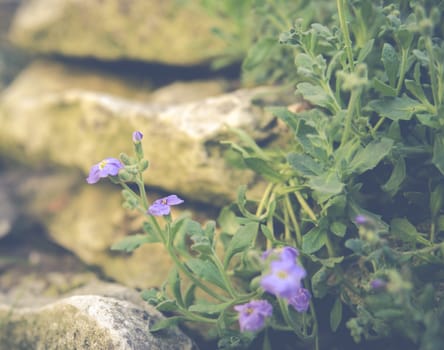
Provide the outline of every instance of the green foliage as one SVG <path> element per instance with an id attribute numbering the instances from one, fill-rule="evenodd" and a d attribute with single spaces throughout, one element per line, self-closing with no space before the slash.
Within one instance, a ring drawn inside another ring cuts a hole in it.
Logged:
<path id="1" fill-rule="evenodd" d="M 234 57 L 245 56 L 243 67 L 246 80 L 271 81 L 294 85 L 297 98 L 308 107 L 295 114 L 285 107 L 270 106 L 267 110 L 287 125 L 292 139 L 284 149 L 263 149 L 243 130 L 231 130 L 235 139 L 224 142 L 243 159 L 244 166 L 259 174 L 268 185 L 259 201 L 250 199 L 245 186 L 238 189 L 237 202 L 223 209 L 218 220 L 220 231 L 216 236 L 216 224 L 211 222 L 204 226 L 186 217 L 173 220 L 169 215 L 162 221 L 148 215 L 143 234 L 131 235 L 112 248 L 130 252 L 142 244 L 161 241 L 176 265 L 160 290 L 145 291 L 142 297 L 160 310 L 175 315 L 154 325 L 153 332 L 185 320 L 206 323 L 219 341 L 219 348 L 246 348 L 254 341 L 255 333 L 239 332 L 233 306 L 255 299 L 266 299 L 273 304 L 273 317 L 265 326 L 278 332 L 287 332 L 319 349 L 319 336 L 348 328 L 355 342 L 392 337 L 403 338 L 418 349 L 441 349 L 444 342 L 442 331 L 444 324 L 444 209 L 444 50 L 443 3 L 424 0 L 381 2 L 337 0 L 335 9 L 330 1 L 201 1 L 211 13 L 233 17 L 238 31 L 229 35 L 221 29 L 215 31 L 224 38 L 239 42 L 220 64 L 224 64 Z M 267 248 L 296 247 L 300 254 L 298 261 L 308 270 L 304 285 L 313 295 L 307 314 L 296 313 L 283 299 L 266 295 L 258 283 L 265 264 L 260 256 Z M 124 166 L 129 178 L 119 176 L 126 207 L 145 213 L 148 207 L 140 174 L 145 165 L 140 149 L 137 158 Z M 125 184 L 134 180 L 139 188 L 138 194 Z M 268 337 L 264 336 L 264 347 L 270 346 Z"/>

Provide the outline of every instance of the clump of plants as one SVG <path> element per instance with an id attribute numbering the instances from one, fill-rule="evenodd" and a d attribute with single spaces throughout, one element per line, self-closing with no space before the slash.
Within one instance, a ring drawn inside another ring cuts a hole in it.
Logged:
<path id="1" fill-rule="evenodd" d="M 268 184 L 260 200 L 248 198 L 246 188 L 239 188 L 237 202 L 223 209 L 218 219 L 203 226 L 189 217 L 172 218 L 169 207 L 183 203 L 175 194 L 148 204 L 141 173 L 148 168 L 148 161 L 144 159 L 140 132 L 134 133 L 135 156 L 121 155 L 119 159 L 107 159 L 92 168 L 88 181 L 94 183 L 105 176 L 123 187 L 124 206 L 147 216 L 141 234 L 129 236 L 112 249 L 132 251 L 142 244 L 162 242 L 176 265 L 162 287 L 142 293 L 145 300 L 171 316 L 152 326 L 152 332 L 186 321 L 205 323 L 220 348 L 292 348 L 296 346 L 317 349 L 345 346 L 337 336 L 346 330 L 355 343 L 366 343 L 379 339 L 397 339 L 416 349 L 441 349 L 444 345 L 444 274 L 444 211 L 444 50 L 443 3 L 431 1 L 403 1 L 380 2 L 336 0 L 336 14 L 331 22 L 306 24 L 294 17 L 293 26 L 279 36 L 279 40 L 294 63 L 289 81 L 295 84 L 297 95 L 306 108 L 297 112 L 287 107 L 270 107 L 269 111 L 286 124 L 292 139 L 285 149 L 262 149 L 244 132 L 236 130 L 237 140 L 225 142 L 239 153 L 245 165 L 260 174 Z M 259 42 L 256 54 L 268 48 Z"/>

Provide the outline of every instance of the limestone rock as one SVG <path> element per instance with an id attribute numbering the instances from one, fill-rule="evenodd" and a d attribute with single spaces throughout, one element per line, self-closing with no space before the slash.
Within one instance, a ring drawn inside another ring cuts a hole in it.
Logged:
<path id="1" fill-rule="evenodd" d="M 123 58 L 145 61 L 154 61 L 179 65 L 189 65 L 204 62 L 224 54 L 227 49 L 227 44 L 212 33 L 212 27 L 221 27 L 228 32 L 232 25 L 229 21 L 209 15 L 197 1 L 153 0 L 109 0 L 93 1 L 71 0 L 31 0 L 24 3 L 19 10 L 11 28 L 11 38 L 17 45 L 40 52 L 61 54 L 67 56 L 95 57 L 106 60 Z"/>
<path id="2" fill-rule="evenodd" d="M 170 328 L 158 333 L 150 333 L 149 328 L 155 321 L 161 319 L 162 315 L 149 305 L 140 305 L 124 300 L 96 295 L 74 295 L 41 307 L 31 308 L 21 308 L 5 306 L 0 306 L 0 343 L 3 349 L 83 349 L 138 350 L 149 349 L 153 350 L 162 349 L 174 350 L 197 349 L 196 345 L 185 335 L 176 328 Z"/>
<path id="3" fill-rule="evenodd" d="M 87 86 L 89 74 L 70 70 L 69 66 L 58 66 L 52 63 L 36 63 L 23 72 L 13 84 L 4 92 L 0 105 L 0 153 L 36 164 L 46 161 L 60 165 L 80 168 L 86 175 L 92 165 L 107 157 L 117 157 L 121 152 L 132 153 L 131 134 L 135 129 L 144 132 L 143 144 L 146 156 L 151 165 L 146 173 L 145 182 L 150 186 L 177 193 L 189 198 L 217 205 L 223 204 L 235 197 L 236 189 L 239 185 L 256 183 L 254 173 L 232 168 L 226 163 L 219 140 L 226 138 L 226 126 L 241 128 L 258 140 L 266 139 L 271 133 L 269 126 L 274 118 L 262 112 L 251 102 L 259 96 L 269 94 L 276 90 L 267 87 L 241 90 L 193 101 L 174 104 L 150 102 L 128 97 L 131 93 L 115 92 L 123 87 L 107 78 L 100 82 L 101 77 L 94 76 L 95 85 Z M 79 78 L 83 73 L 85 78 Z"/>

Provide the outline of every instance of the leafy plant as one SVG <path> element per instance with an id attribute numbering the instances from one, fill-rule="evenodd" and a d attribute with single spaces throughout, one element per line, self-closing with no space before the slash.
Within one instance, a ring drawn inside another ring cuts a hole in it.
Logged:
<path id="1" fill-rule="evenodd" d="M 293 52 L 293 67 L 284 83 L 293 83 L 304 108 L 296 113 L 286 107 L 269 107 L 269 111 L 286 124 L 292 139 L 285 149 L 261 149 L 247 133 L 234 129 L 237 140 L 225 142 L 241 155 L 246 166 L 260 174 L 268 184 L 260 200 L 249 199 L 245 186 L 239 189 L 236 203 L 223 209 L 218 220 L 221 232 L 216 235 L 216 222 L 210 222 L 203 226 L 187 217 L 171 218 L 169 207 L 182 201 L 175 195 L 148 204 L 141 174 L 148 166 L 141 147 L 141 138 L 133 137 L 137 156 L 122 155 L 120 164 L 110 159 L 95 165 L 89 178 L 93 180 L 109 176 L 124 187 L 125 207 L 138 210 L 148 217 L 141 234 L 128 237 L 113 249 L 130 251 L 145 243 L 162 242 L 176 265 L 162 288 L 143 292 L 143 297 L 162 311 L 174 315 L 152 326 L 154 332 L 184 320 L 209 324 L 209 332 L 219 339 L 219 348 L 245 348 L 260 341 L 265 349 L 273 346 L 273 333 L 289 335 L 309 347 L 319 349 L 321 340 L 347 328 L 355 342 L 389 338 L 404 339 L 417 349 L 440 349 L 444 343 L 442 332 L 444 317 L 443 235 L 444 227 L 443 199 L 444 189 L 444 77 L 443 4 L 430 1 L 407 1 L 377 2 L 336 0 L 337 13 L 332 22 L 305 24 L 295 18 L 292 28 L 280 35 L 280 42 Z M 264 58 L 279 53 L 267 41 L 259 42 L 243 63 L 245 68 L 259 67 Z M 255 1 L 250 4 L 287 12 L 286 2 Z M 138 192 L 127 184 L 136 183 Z"/>

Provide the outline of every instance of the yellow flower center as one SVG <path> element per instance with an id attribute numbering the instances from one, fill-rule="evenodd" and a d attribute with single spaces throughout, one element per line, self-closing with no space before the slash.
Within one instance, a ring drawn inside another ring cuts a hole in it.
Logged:
<path id="1" fill-rule="evenodd" d="M 288 273 L 285 271 L 282 270 L 278 272 L 277 275 L 278 277 L 282 279 L 286 279 L 288 277 Z"/>
<path id="2" fill-rule="evenodd" d="M 107 164 L 107 160 L 104 160 L 100 162 L 99 165 L 99 169 L 101 170 L 105 169 L 104 168 Z"/>

